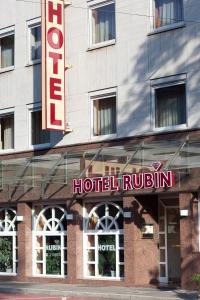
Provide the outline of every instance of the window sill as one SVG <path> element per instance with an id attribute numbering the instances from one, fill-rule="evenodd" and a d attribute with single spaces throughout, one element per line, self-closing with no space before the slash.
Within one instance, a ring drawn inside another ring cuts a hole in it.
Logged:
<path id="1" fill-rule="evenodd" d="M 91 51 L 96 49 L 103 48 L 109 46 L 114 45 L 116 44 L 116 40 L 114 39 L 115 40 L 106 41 L 104 42 L 91 45 L 87 50 L 87 51 Z"/>
<path id="2" fill-rule="evenodd" d="M 187 125 L 185 124 L 180 124 L 182 125 L 173 126 L 159 127 L 161 128 L 156 127 L 155 126 L 154 131 L 159 132 L 175 131 L 183 129 L 187 129 Z"/>
<path id="3" fill-rule="evenodd" d="M 124 277 L 111 277 L 97 276 L 99 277 L 95 276 L 97 277 L 93 276 L 87 276 L 85 277 L 84 278 L 84 279 L 95 280 L 103 280 L 118 281 L 123 281 L 124 279 Z"/>
<path id="4" fill-rule="evenodd" d="M 41 64 L 41 60 L 34 60 L 36 61 L 31 61 L 26 64 L 26 67 L 29 67 L 35 65 Z"/>
<path id="5" fill-rule="evenodd" d="M 8 67 L 0 69 L 0 74 L 3 73 L 11 71 L 12 71 L 16 68 L 13 66 L 9 66 L 11 67 Z"/>
<path id="6" fill-rule="evenodd" d="M 4 272 L 0 272 L 0 276 L 17 276 L 17 273 L 12 273 Z"/>
<path id="7" fill-rule="evenodd" d="M 65 276 L 61 275 L 45 275 L 41 274 L 35 275 L 37 274 L 33 275 L 34 277 L 41 278 L 60 278 L 60 279 L 64 278 L 62 279 L 67 278 L 66 274 Z"/>
<path id="8" fill-rule="evenodd" d="M 16 152 L 15 151 L 15 149 L 0 149 L 0 154 L 8 154 Z"/>
<path id="9" fill-rule="evenodd" d="M 164 32 L 177 29 L 180 28 L 186 27 L 186 24 L 183 20 L 182 22 L 175 23 L 170 25 L 163 26 L 158 28 L 153 29 L 151 32 L 147 34 L 148 36 Z"/>
<path id="10" fill-rule="evenodd" d="M 110 135 L 105 135 L 95 136 L 91 136 L 91 140 L 94 141 L 99 141 L 113 139 L 117 137 L 117 134 L 108 134 Z"/>

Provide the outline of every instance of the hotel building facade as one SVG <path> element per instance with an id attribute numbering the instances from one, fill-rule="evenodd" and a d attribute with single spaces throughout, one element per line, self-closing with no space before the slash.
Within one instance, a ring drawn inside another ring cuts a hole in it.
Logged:
<path id="1" fill-rule="evenodd" d="M 200 175 L 200 100 L 200 23 L 199 19 L 200 3 L 194 0 L 87 0 L 72 0 L 65 4 L 64 14 L 65 24 L 65 131 L 42 130 L 42 100 L 41 51 L 43 45 L 41 37 L 41 4 L 39 0 L 1 0 L 0 21 L 0 212 L 0 280 L 36 282 L 51 282 L 98 285 L 139 286 L 170 284 L 193 289 L 192 276 L 200 271 L 200 206 L 199 197 Z M 57 9 L 58 1 L 52 0 L 53 10 Z"/>

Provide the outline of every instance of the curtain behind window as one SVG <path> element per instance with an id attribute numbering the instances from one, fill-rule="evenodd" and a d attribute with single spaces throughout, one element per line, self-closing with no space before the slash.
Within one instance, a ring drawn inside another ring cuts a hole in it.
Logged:
<path id="1" fill-rule="evenodd" d="M 10 116 L 2 117 L 0 120 L 1 138 L 0 149 L 10 149 L 14 148 L 14 116 L 12 115 Z"/>
<path id="2" fill-rule="evenodd" d="M 112 4 L 106 5 L 98 8 L 92 9 L 92 42 L 95 43 L 99 43 L 110 40 L 115 39 L 115 5 L 113 2 Z"/>
<path id="3" fill-rule="evenodd" d="M 185 89 L 185 85 L 176 85 L 178 86 L 174 86 L 158 89 L 156 91 L 156 127 L 177 126 L 175 125 L 185 124 L 186 122 L 186 106 Z"/>
<path id="4" fill-rule="evenodd" d="M 15 65 L 14 64 L 14 35 L 9 35 L 11 36 L 8 36 L 1 38 L 1 68 L 4 68 Z"/>
<path id="5" fill-rule="evenodd" d="M 116 133 L 116 99 L 117 98 L 113 97 L 112 98 L 108 98 L 97 100 L 94 101 L 94 134 L 95 136 L 112 134 Z"/>
<path id="6" fill-rule="evenodd" d="M 154 27 L 157 28 L 175 23 L 179 22 L 183 20 L 182 4 L 182 0 L 155 0 L 155 23 Z"/>
<path id="7" fill-rule="evenodd" d="M 37 26 L 30 29 L 31 31 L 31 42 L 30 40 L 31 46 L 31 60 L 33 61 L 39 59 L 41 59 L 41 26 Z"/>

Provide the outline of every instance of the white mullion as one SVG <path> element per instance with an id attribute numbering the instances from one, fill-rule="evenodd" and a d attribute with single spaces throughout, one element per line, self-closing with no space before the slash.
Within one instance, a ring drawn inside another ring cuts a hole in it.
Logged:
<path id="1" fill-rule="evenodd" d="M 13 269 L 13 273 L 16 273 L 16 236 L 13 236 L 12 239 L 12 250 L 13 262 L 12 266 L 13 264 L 13 268 L 11 269 Z"/>
<path id="2" fill-rule="evenodd" d="M 61 241 L 60 240 L 61 244 L 61 275 L 64 276 L 64 235 L 62 235 L 64 234 L 60 235 L 60 239 Z"/>
<path id="3" fill-rule="evenodd" d="M 99 256 L 98 249 L 99 241 L 98 236 L 99 235 L 95 234 L 95 276 L 99 275 L 99 268 L 98 264 Z"/>
<path id="4" fill-rule="evenodd" d="M 120 252 L 119 247 L 119 234 L 117 234 L 119 233 L 115 234 L 115 245 L 116 261 L 116 277 L 120 277 L 119 266 L 119 256 L 120 258 L 119 254 L 119 250 Z"/>
<path id="5" fill-rule="evenodd" d="M 43 235 L 43 248 L 44 246 L 43 251 L 43 275 L 47 275 L 46 272 L 46 235 Z"/>

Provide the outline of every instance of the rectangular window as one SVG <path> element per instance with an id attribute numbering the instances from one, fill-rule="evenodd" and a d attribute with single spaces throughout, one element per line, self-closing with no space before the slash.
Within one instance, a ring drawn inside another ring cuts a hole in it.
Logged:
<path id="1" fill-rule="evenodd" d="M 176 23 L 183 21 L 183 4 L 182 0 L 154 0 L 155 6 L 155 7 L 154 28 L 158 28 Z"/>
<path id="2" fill-rule="evenodd" d="M 104 43 L 105 42 L 115 40 L 115 3 L 111 2 L 112 3 L 105 3 L 95 7 L 90 7 L 90 11 L 91 21 L 90 19 L 91 25 L 91 43 L 94 44 Z"/>
<path id="3" fill-rule="evenodd" d="M 41 110 L 36 110 L 38 111 L 32 111 L 31 114 L 31 144 L 33 145 L 37 145 L 41 144 L 50 143 L 50 132 L 46 130 L 42 130 L 42 114 Z"/>
<path id="4" fill-rule="evenodd" d="M 116 96 L 114 95 L 109 95 L 111 96 L 95 98 L 93 101 L 93 136 L 97 136 L 115 134 L 116 132 Z"/>
<path id="5" fill-rule="evenodd" d="M 30 51 L 29 55 L 30 59 L 29 58 L 30 62 L 37 62 L 41 60 L 41 26 L 37 24 L 38 25 L 33 25 L 29 27 L 29 31 L 30 37 L 29 41 L 30 43 Z"/>
<path id="6" fill-rule="evenodd" d="M 13 66 L 14 66 L 14 34 L 9 34 L 11 35 L 7 35 L 0 38 L 0 68 L 2 69 L 7 68 Z"/>
<path id="7" fill-rule="evenodd" d="M 180 84 L 176 85 L 160 88 L 155 89 L 155 127 L 160 127 L 175 126 L 183 124 L 187 123 L 186 122 L 186 99 L 185 84 Z"/>
<path id="8" fill-rule="evenodd" d="M 6 149 L 13 149 L 14 147 L 14 114 L 9 114 L 11 115 L 5 115 L 0 117 L 0 148 L 1 150 Z"/>

